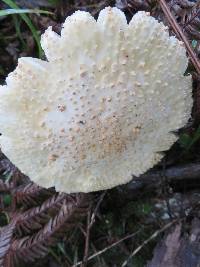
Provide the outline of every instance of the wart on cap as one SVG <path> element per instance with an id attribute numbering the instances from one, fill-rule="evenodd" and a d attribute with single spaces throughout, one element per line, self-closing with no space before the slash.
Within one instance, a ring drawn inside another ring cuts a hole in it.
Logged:
<path id="1" fill-rule="evenodd" d="M 163 156 L 163 151 L 168 150 L 177 139 L 173 132 L 185 125 L 190 117 L 192 102 L 191 92 L 192 88 L 191 76 L 183 76 L 186 69 L 188 62 L 183 44 L 174 37 L 170 37 L 166 27 L 144 12 L 138 12 L 128 25 L 123 12 L 116 8 L 108 7 L 101 11 L 97 22 L 88 12 L 78 11 L 66 19 L 60 36 L 54 32 L 50 26 L 42 36 L 41 43 L 47 57 L 47 61 L 31 58 L 20 58 L 16 70 L 8 75 L 5 86 L 0 86 L 0 139 L 1 149 L 14 164 L 33 181 L 44 187 L 50 187 L 55 186 L 56 190 L 69 193 L 74 192 L 88 192 L 110 188 L 130 181 L 133 175 L 139 176 L 157 163 Z"/>

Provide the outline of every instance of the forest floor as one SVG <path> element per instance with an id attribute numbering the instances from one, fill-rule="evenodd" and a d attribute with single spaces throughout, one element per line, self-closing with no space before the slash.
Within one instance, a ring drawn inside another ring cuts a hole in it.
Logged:
<path id="1" fill-rule="evenodd" d="M 30 266 L 39 267 L 66 267 L 70 266 L 113 267 L 125 266 L 134 267 L 142 267 L 146 266 L 157 267 L 198 267 L 200 260 L 200 62 L 200 1 L 175 0 L 163 1 L 118 0 L 114 1 L 104 0 L 97 1 L 81 0 L 72 1 L 57 0 L 13 1 L 0 1 L 0 16 L 0 84 L 3 84 L 8 73 L 16 68 L 18 57 L 27 56 L 45 58 L 38 41 L 40 35 L 50 25 L 59 34 L 63 21 L 76 10 L 90 11 L 96 19 L 100 10 L 106 6 L 116 6 L 124 11 L 128 21 L 137 11 L 142 10 L 148 11 L 153 16 L 162 21 L 169 26 L 170 31 L 180 39 L 184 37 L 194 52 L 194 54 L 188 53 L 191 60 L 187 72 L 193 76 L 193 92 L 194 104 L 192 114 L 192 118 L 185 127 L 179 131 L 179 139 L 167 153 L 163 160 L 152 170 L 144 175 L 140 179 L 136 178 L 128 184 L 95 194 L 94 204 L 87 209 L 86 219 L 82 221 L 71 231 L 64 234 L 55 245 L 50 248 L 47 256 L 34 262 Z M 6 210 L 11 205 L 11 194 L 3 193 L 0 197 L 0 227 L 9 223 L 9 214 Z M 1 180 L 14 179 L 15 172 L 9 163 L 5 163 L 6 157 L 0 153 L 0 164 Z M 19 8 L 47 10 L 50 14 L 26 14 L 28 20 L 24 18 L 22 14 L 8 14 L 11 7 L 15 12 Z M 182 35 L 178 34 L 174 25 L 170 20 L 162 3 L 167 3 L 171 13 L 180 27 Z"/>

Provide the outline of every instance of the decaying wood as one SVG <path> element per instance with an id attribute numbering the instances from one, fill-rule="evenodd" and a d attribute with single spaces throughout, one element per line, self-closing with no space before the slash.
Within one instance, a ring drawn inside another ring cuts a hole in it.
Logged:
<path id="1" fill-rule="evenodd" d="M 165 178 L 168 182 L 174 181 L 178 181 L 187 179 L 188 180 L 195 180 L 193 179 L 199 180 L 199 185 L 200 183 L 200 163 L 191 163 L 191 164 L 176 166 L 168 168 L 164 170 L 161 170 L 149 171 L 145 174 L 138 177 L 133 176 L 133 180 L 128 184 L 124 186 L 126 188 L 130 190 L 138 190 L 146 186 L 156 187 L 160 187 L 160 182 Z"/>
<path id="2" fill-rule="evenodd" d="M 132 258 L 146 245 L 154 239 L 160 234 L 168 229 L 173 225 L 179 221 L 175 220 L 173 221 L 172 221 L 167 224 L 163 227 L 155 232 L 139 246 L 130 254 L 127 260 L 125 260 L 121 266 L 122 267 L 127 267 L 128 263 L 130 260 Z M 167 265 L 165 266 L 171 267 L 173 266 Z M 161 267 L 160 265 L 159 267 Z"/>
<path id="3" fill-rule="evenodd" d="M 146 267 L 189 267 L 187 266 L 195 267 L 199 267 L 200 259 L 200 220 L 196 218 L 192 221 L 191 229 L 189 235 L 185 234 L 182 237 L 181 232 L 183 228 L 183 224 L 179 224 L 175 226 L 175 227 L 171 233 L 168 233 L 164 238 L 156 247 L 154 251 L 154 255 L 152 261 L 148 263 Z"/>
<path id="4" fill-rule="evenodd" d="M 140 177 L 140 179 L 144 180 L 151 179 L 152 181 L 153 182 L 154 182 L 156 178 L 157 180 L 164 176 L 170 181 L 171 180 L 193 179 L 200 179 L 200 163 L 195 163 L 193 164 L 181 165 L 168 168 L 164 170 L 150 171 Z"/>

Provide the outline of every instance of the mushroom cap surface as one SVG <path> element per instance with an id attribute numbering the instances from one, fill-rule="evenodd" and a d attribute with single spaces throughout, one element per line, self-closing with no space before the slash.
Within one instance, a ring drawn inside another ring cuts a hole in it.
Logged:
<path id="1" fill-rule="evenodd" d="M 55 186 L 56 190 L 69 193 L 76 192 L 88 192 L 111 188 L 117 185 L 124 184 L 131 180 L 132 175 L 139 176 L 160 161 L 164 154 L 179 137 L 173 133 L 185 125 L 190 117 L 192 102 L 192 82 L 190 76 L 183 76 L 188 64 L 185 48 L 182 43 L 173 36 L 170 37 L 166 27 L 148 14 L 142 11 L 135 14 L 128 25 L 124 13 L 118 9 L 107 7 L 100 12 L 97 22 L 88 12 L 78 11 L 66 18 L 60 35 L 56 34 L 50 26 L 42 36 L 41 43 L 48 61 L 27 57 L 20 58 L 16 69 L 7 76 L 6 85 L 0 87 L 0 143 L 3 153 L 25 174 L 33 181 L 39 185 L 47 188 Z"/>

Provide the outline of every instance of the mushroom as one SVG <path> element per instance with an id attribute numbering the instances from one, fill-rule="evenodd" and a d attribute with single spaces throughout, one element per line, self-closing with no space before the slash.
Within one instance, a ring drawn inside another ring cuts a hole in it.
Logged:
<path id="1" fill-rule="evenodd" d="M 185 125 L 190 117 L 192 102 L 192 87 L 191 76 L 183 76 L 188 64 L 185 48 L 182 43 L 173 36 L 169 36 L 167 28 L 145 12 L 137 12 L 128 25 L 123 12 L 116 8 L 107 7 L 100 12 L 97 22 L 88 12 L 78 11 L 65 20 L 60 36 L 49 27 L 42 36 L 41 43 L 48 61 L 27 57 L 23 57 L 19 59 L 17 68 L 6 78 L 6 85 L 0 87 L 0 139 L 1 149 L 14 164 L 35 183 L 46 188 L 54 186 L 57 191 L 72 192 L 88 192 L 111 188 L 117 185 L 126 183 L 132 179 L 132 175 L 139 176 L 152 167 L 161 160 L 164 154 L 178 138 L 174 132 Z"/>

